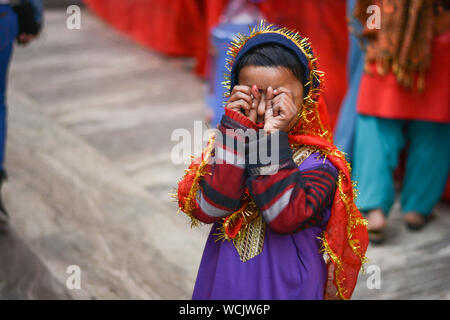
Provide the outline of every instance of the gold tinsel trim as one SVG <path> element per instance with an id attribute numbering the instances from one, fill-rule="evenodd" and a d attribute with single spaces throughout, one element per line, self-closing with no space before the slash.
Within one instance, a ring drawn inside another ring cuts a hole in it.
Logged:
<path id="1" fill-rule="evenodd" d="M 219 229 L 219 233 L 213 234 L 217 236 L 217 241 L 231 240 L 238 239 L 245 234 L 245 230 L 251 221 L 259 215 L 259 211 L 256 205 L 249 195 L 245 194 L 243 198 L 244 205 L 238 210 L 227 217 L 222 219 Z M 231 225 L 240 217 L 244 218 L 244 222 L 243 226 L 234 239 L 228 236 L 226 229 L 229 225 Z"/>
<path id="2" fill-rule="evenodd" d="M 337 294 L 339 298 L 343 300 L 347 300 L 345 297 L 346 292 L 344 288 L 342 288 L 342 284 L 340 279 L 339 276 L 343 269 L 342 262 L 340 258 L 333 252 L 328 243 L 326 239 L 325 230 L 322 234 L 322 236 L 318 238 L 321 242 L 322 243 L 322 247 L 320 252 L 328 255 L 330 259 L 334 262 L 335 266 L 334 273 L 334 282 L 337 289 Z"/>
<path id="3" fill-rule="evenodd" d="M 185 177 L 193 170 L 195 170 L 195 176 L 193 180 L 192 186 L 186 199 L 184 206 L 178 210 L 185 213 L 191 220 L 191 227 L 196 227 L 200 224 L 199 220 L 195 218 L 192 212 L 196 207 L 196 203 L 195 198 L 197 197 L 198 191 L 200 187 L 199 185 L 200 179 L 204 176 L 209 173 L 206 166 L 210 160 L 211 155 L 213 150 L 215 146 L 215 135 L 211 134 L 209 138 L 208 143 L 205 149 L 202 154 L 202 160 L 198 167 L 196 167 L 186 170 Z M 175 197 L 178 200 L 177 194 Z"/>
<path id="4" fill-rule="evenodd" d="M 357 211 L 358 212 L 354 203 L 348 203 L 352 200 L 343 192 L 342 187 L 342 180 L 347 178 L 340 172 L 338 179 L 338 183 L 337 184 L 340 197 L 344 204 L 348 214 L 347 233 L 347 240 L 349 245 L 352 249 L 355 254 L 359 257 L 363 266 L 367 262 L 367 258 L 364 256 L 362 256 L 359 250 L 359 244 L 357 239 L 352 239 L 353 235 L 353 231 L 357 226 L 361 225 L 367 227 L 368 223 L 367 220 L 357 215 Z"/>

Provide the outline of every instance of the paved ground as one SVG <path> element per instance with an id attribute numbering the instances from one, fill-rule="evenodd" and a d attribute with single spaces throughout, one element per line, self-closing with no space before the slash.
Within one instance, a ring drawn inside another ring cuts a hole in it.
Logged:
<path id="1" fill-rule="evenodd" d="M 17 48 L 12 65 L 9 92 L 9 133 L 6 165 L 10 178 L 4 189 L 5 202 L 12 215 L 12 232 L 0 234 L 0 297 L 7 298 L 181 299 L 190 297 L 208 227 L 191 230 L 185 217 L 176 213 L 176 206 L 167 195 L 182 175 L 185 165 L 173 165 L 169 154 L 176 142 L 171 140 L 172 131 L 181 127 L 193 132 L 194 122 L 204 118 L 204 83 L 191 73 L 192 60 L 172 59 L 158 55 L 136 45 L 83 10 L 81 30 L 66 30 L 64 11 L 47 11 L 47 26 L 42 37 L 28 48 Z M 390 217 L 389 240 L 384 246 L 369 247 L 367 273 L 362 275 L 354 296 L 359 299 L 417 299 L 450 299 L 450 211 L 448 205 L 439 204 L 435 211 L 436 219 L 421 233 L 412 233 L 405 230 L 397 207 Z M 65 285 L 70 264 L 81 267 L 81 290 L 68 290 Z M 381 276 L 381 289 L 368 289 L 378 269 Z"/>

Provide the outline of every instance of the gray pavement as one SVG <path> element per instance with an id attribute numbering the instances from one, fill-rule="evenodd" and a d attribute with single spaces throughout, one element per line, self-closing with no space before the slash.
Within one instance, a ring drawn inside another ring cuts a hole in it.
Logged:
<path id="1" fill-rule="evenodd" d="M 61 10 L 46 11 L 46 27 L 40 39 L 27 48 L 16 48 L 11 68 L 9 90 L 9 124 L 6 166 L 10 177 L 4 188 L 5 202 L 11 213 L 13 230 L 0 236 L 0 246 L 18 252 L 14 259 L 5 254 L 0 254 L 0 265 L 6 267 L 0 274 L 0 298 L 150 299 L 189 299 L 209 227 L 191 230 L 187 220 L 168 196 L 183 173 L 185 165 L 174 165 L 169 155 L 176 142 L 170 140 L 173 129 L 184 128 L 192 132 L 194 121 L 204 120 L 204 98 L 205 84 L 193 74 L 191 60 L 164 57 L 139 46 L 107 26 L 84 9 L 81 30 L 68 30 L 65 26 L 65 12 Z M 389 218 L 389 237 L 385 246 L 369 246 L 366 274 L 362 275 L 354 295 L 355 299 L 450 299 L 450 211 L 447 204 L 439 204 L 435 211 L 436 218 L 421 232 L 410 232 L 403 226 L 398 206 Z M 67 267 L 75 264 L 81 268 L 81 290 L 66 289 Z M 380 270 L 381 288 L 373 288 L 373 276 Z M 3 288 L 18 288 L 14 292 Z"/>

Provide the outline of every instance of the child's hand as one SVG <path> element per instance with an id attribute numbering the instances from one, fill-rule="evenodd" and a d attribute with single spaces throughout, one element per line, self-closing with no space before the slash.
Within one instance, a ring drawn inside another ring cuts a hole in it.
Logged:
<path id="1" fill-rule="evenodd" d="M 234 86 L 229 99 L 226 106 L 227 107 L 235 111 L 242 113 L 248 117 L 252 116 L 253 118 L 253 113 L 257 114 L 251 110 L 255 109 L 254 102 L 251 88 L 247 86 L 241 85 Z"/>
<path id="2" fill-rule="evenodd" d="M 264 129 L 267 133 L 270 133 L 277 130 L 283 131 L 287 131 L 290 129 L 290 125 L 293 121 L 297 115 L 298 109 L 294 102 L 294 98 L 293 93 L 289 90 L 285 88 L 281 87 L 276 89 L 269 87 L 267 90 L 266 98 L 268 101 L 266 104 L 265 120 Z"/>

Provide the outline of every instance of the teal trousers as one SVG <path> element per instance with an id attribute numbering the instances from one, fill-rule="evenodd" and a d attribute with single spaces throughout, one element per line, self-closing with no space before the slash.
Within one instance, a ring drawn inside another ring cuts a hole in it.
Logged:
<path id="1" fill-rule="evenodd" d="M 363 212 L 375 209 L 382 209 L 387 216 L 395 199 L 393 173 L 397 166 L 400 152 L 407 146 L 406 164 L 400 199 L 403 213 L 415 211 L 424 215 L 429 215 L 443 193 L 447 180 L 450 164 L 450 124 L 420 121 L 402 120 L 395 120 L 369 116 L 358 115 L 356 126 L 353 165 L 353 178 L 357 183 L 358 192 L 357 206 Z"/>

